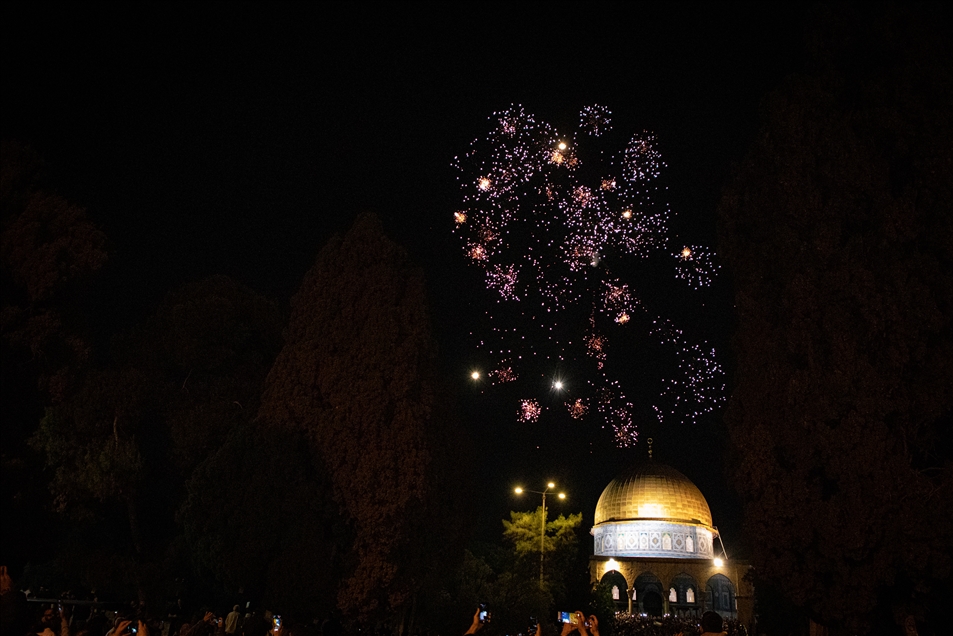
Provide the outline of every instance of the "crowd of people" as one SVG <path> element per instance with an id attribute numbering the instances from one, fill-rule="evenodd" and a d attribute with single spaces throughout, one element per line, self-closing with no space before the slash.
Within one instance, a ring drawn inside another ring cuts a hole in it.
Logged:
<path id="1" fill-rule="evenodd" d="M 739 621 L 732 619 L 724 619 L 714 612 L 707 612 L 701 617 L 681 617 L 668 615 L 661 617 L 650 616 L 638 614 L 619 614 L 615 621 L 615 636 L 675 636 L 679 634 L 686 636 L 694 636 L 701 633 L 727 634 L 727 636 L 749 636 L 747 628 Z"/>
<path id="2" fill-rule="evenodd" d="M 71 592 L 52 594 L 45 590 L 23 591 L 16 588 L 5 566 L 0 566 L 0 636 L 317 636 L 319 631 L 324 636 L 340 636 L 342 631 L 339 622 L 332 618 L 320 624 L 282 621 L 281 617 L 267 610 L 235 605 L 228 611 L 216 611 L 217 608 L 204 608 L 192 614 L 183 611 L 181 602 L 174 605 L 161 617 L 148 614 L 138 604 L 125 607 L 100 602 L 92 593 L 86 598 L 79 598 Z"/>
<path id="3" fill-rule="evenodd" d="M 320 622 L 290 622 L 264 609 L 235 605 L 228 612 L 205 608 L 189 616 L 182 609 L 181 604 L 173 605 L 162 619 L 146 615 L 139 606 L 111 607 L 98 602 L 95 597 L 77 598 L 72 594 L 51 594 L 41 591 L 28 600 L 27 594 L 14 587 L 5 567 L 0 566 L 0 636 L 342 636 L 342 625 L 333 618 Z M 658 617 L 620 613 L 614 620 L 614 636 L 697 636 L 701 634 L 731 636 L 749 636 L 744 627 L 736 621 L 724 620 L 714 612 L 708 612 L 701 619 L 670 616 Z M 561 636 L 600 636 L 599 621 L 595 615 L 586 616 L 581 612 L 574 612 L 571 621 L 563 624 Z M 466 635 L 474 635 L 486 625 L 481 618 L 481 610 L 477 609 Z M 550 630 L 538 626 L 538 634 L 549 634 Z M 376 632 L 369 632 L 366 636 L 378 636 Z"/>

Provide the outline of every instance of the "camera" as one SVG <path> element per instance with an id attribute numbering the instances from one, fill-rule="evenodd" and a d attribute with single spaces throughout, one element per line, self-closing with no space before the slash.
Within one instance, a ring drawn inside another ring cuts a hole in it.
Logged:
<path id="1" fill-rule="evenodd" d="M 488 605 L 485 603 L 479 603 L 479 619 L 480 623 L 486 623 L 490 622 L 491 614 L 488 609 Z"/>
<path id="2" fill-rule="evenodd" d="M 578 625 L 578 619 L 575 612 L 557 612 L 557 622 L 564 623 L 568 623 L 574 625 Z M 589 626 L 587 620 L 586 624 L 587 628 Z"/>

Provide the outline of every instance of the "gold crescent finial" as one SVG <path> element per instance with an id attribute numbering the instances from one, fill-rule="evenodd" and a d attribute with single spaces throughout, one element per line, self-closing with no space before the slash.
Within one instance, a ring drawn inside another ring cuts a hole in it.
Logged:
<path id="1" fill-rule="evenodd" d="M 653 454 L 652 446 L 653 444 L 653 439 L 648 437 L 647 441 L 648 447 L 648 456 L 651 461 Z"/>

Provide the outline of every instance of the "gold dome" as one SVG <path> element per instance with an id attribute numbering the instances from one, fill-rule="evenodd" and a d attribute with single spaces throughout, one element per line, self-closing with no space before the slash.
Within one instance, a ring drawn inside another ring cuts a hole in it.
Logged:
<path id="1" fill-rule="evenodd" d="M 604 490 L 597 503 L 594 518 L 595 525 L 606 522 L 648 519 L 698 524 L 712 528 L 712 516 L 706 500 L 698 488 L 680 472 L 666 465 L 651 460 L 634 467 L 613 480 Z"/>

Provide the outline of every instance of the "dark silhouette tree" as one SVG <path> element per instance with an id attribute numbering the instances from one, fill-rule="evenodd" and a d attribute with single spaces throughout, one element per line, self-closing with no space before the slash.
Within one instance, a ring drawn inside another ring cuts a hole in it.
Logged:
<path id="1" fill-rule="evenodd" d="M 746 526 L 754 545 L 757 574 L 819 622 L 860 633 L 910 613 L 926 613 L 932 594 L 949 595 L 953 460 L 948 434 L 953 406 L 953 195 L 951 50 L 940 14 L 889 6 L 861 13 L 859 8 L 821 8 L 812 38 L 814 71 L 790 79 L 766 100 L 763 129 L 725 195 L 720 208 L 722 250 L 734 276 L 738 325 L 735 341 L 737 376 L 726 417 L 734 455 L 731 472 L 745 503 Z"/>
<path id="2" fill-rule="evenodd" d="M 81 309 L 87 290 L 106 261 L 105 236 L 90 218 L 85 209 L 51 192 L 44 182 L 43 163 L 31 149 L 15 142 L 4 141 L 0 147 L 0 412 L 2 416 L 2 453 L 0 487 L 2 494 L 2 548 L 4 563 L 21 564 L 25 554 L 41 559 L 49 557 L 58 530 L 56 522 L 44 509 L 49 505 L 42 460 L 27 444 L 48 404 L 62 401 L 74 388 L 78 377 L 89 364 L 92 346 Z"/>
<path id="3" fill-rule="evenodd" d="M 348 544 L 347 529 L 331 496 L 326 470 L 310 451 L 308 441 L 301 431 L 264 429 L 254 421 L 236 427 L 218 451 L 198 468 L 188 484 L 188 493 L 179 515 L 191 553 L 201 569 L 211 572 L 230 594 L 241 589 L 274 610 L 299 616 L 313 614 L 328 616 L 335 605 L 334 601 L 342 566 L 342 551 Z"/>
<path id="4" fill-rule="evenodd" d="M 294 298 L 284 346 L 268 378 L 260 414 L 262 425 L 305 432 L 315 455 L 327 469 L 334 498 L 351 528 L 352 539 L 337 600 L 344 614 L 359 621 L 383 612 L 411 608 L 414 593 L 440 564 L 443 550 L 456 545 L 454 527 L 460 523 L 459 507 L 462 496 L 457 478 L 453 423 L 437 379 L 436 352 L 431 334 L 422 272 L 411 265 L 405 252 L 386 237 L 376 216 L 361 215 L 346 235 L 333 238 L 321 251 Z"/>
<path id="5" fill-rule="evenodd" d="M 225 277 L 216 277 L 181 288 L 168 296 L 154 316 L 115 341 L 109 361 L 82 374 L 79 386 L 67 398 L 51 406 L 30 441 L 42 453 L 51 472 L 50 486 L 56 507 L 82 525 L 96 522 L 117 528 L 121 519 L 129 531 L 99 548 L 104 556 L 75 561 L 95 565 L 109 560 L 126 563 L 125 578 L 143 600 L 151 600 L 148 587 L 176 574 L 166 572 L 165 556 L 177 533 L 174 521 L 184 493 L 184 484 L 196 468 L 220 448 L 230 431 L 253 418 L 267 371 L 280 346 L 280 315 L 271 303 Z M 113 572 L 78 572 L 88 584 L 102 586 Z"/>
<path id="6" fill-rule="evenodd" d="M 16 352 L 27 352 L 28 365 L 42 390 L 54 401 L 64 398 L 76 369 L 87 363 L 90 346 L 81 321 L 75 309 L 84 284 L 106 263 L 105 236 L 87 215 L 86 209 L 40 187 L 42 163 L 33 150 L 13 142 L 4 142 L 0 151 L 0 265 L 3 298 L 0 319 L 4 347 L 9 347 L 8 356 Z M 8 357 L 4 364 L 21 364 L 18 359 Z"/>

